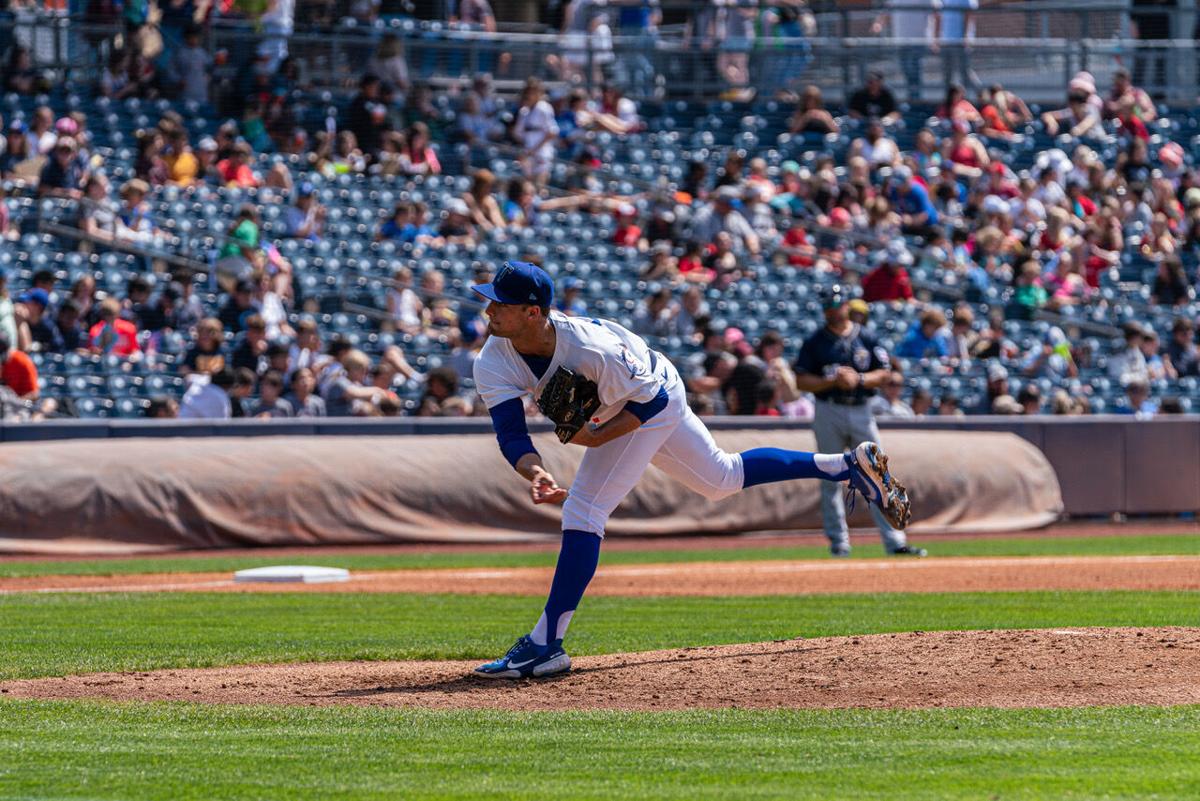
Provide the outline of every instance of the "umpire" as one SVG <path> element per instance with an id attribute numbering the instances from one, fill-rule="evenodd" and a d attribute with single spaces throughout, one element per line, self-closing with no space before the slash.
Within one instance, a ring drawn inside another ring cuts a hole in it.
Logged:
<path id="1" fill-rule="evenodd" d="M 864 441 L 879 442 L 879 432 L 867 401 L 891 375 L 888 354 L 871 335 L 849 319 L 849 293 L 838 284 L 825 290 L 822 302 L 826 325 L 805 341 L 795 364 L 797 389 L 814 393 L 816 399 L 813 427 L 819 453 L 848 451 Z M 850 546 L 841 487 L 833 482 L 821 482 L 821 507 L 825 531 L 831 542 L 831 554 L 836 557 L 849 556 Z M 878 509 L 872 505 L 870 509 L 888 554 L 924 556 L 926 551 L 908 545 L 904 532 L 892 528 Z"/>

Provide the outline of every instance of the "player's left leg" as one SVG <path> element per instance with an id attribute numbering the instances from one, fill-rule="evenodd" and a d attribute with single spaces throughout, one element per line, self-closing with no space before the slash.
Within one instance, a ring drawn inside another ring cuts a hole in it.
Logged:
<path id="1" fill-rule="evenodd" d="M 563 532 L 561 548 L 549 595 L 542 614 L 529 634 L 520 638 L 503 658 L 478 667 L 475 674 L 491 678 L 515 678 L 548 676 L 570 670 L 570 659 L 562 645 L 563 638 L 598 564 L 600 547 L 608 517 L 639 480 L 656 452 L 679 424 L 682 411 L 676 403 L 630 434 L 586 451 L 563 507 Z"/>
<path id="2" fill-rule="evenodd" d="M 663 444 L 653 463 L 673 478 L 698 493 L 715 500 L 729 496 L 742 489 L 762 484 L 801 479 L 820 479 L 831 482 L 849 481 L 852 487 L 862 492 L 872 505 L 888 511 L 897 500 L 890 486 L 890 476 L 886 471 L 886 456 L 872 443 L 866 443 L 848 452 L 823 454 L 774 448 L 758 448 L 735 454 L 727 453 L 717 445 L 704 424 L 689 410 L 681 424 Z"/>
<path id="3" fill-rule="evenodd" d="M 719 447 L 702 421 L 689 411 L 685 420 L 661 448 L 652 463 L 673 478 L 697 493 L 714 500 L 725 498 L 747 487 L 770 482 L 807 478 L 843 481 L 849 479 L 851 468 L 844 453 L 825 454 L 770 448 L 758 448 L 740 453 L 729 453 Z"/>

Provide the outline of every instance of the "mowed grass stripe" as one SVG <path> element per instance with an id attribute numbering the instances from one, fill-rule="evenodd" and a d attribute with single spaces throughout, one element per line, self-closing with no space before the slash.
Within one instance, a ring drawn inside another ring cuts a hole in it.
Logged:
<path id="1" fill-rule="evenodd" d="M 516 553 L 439 552 L 383 554 L 324 553 L 318 548 L 305 555 L 272 556 L 269 550 L 255 556 L 183 557 L 17 562 L 0 563 L 0 577 L 52 575 L 118 575 L 152 573 L 217 572 L 281 564 L 311 563 L 354 570 L 388 569 L 553 566 L 557 553 L 555 545 L 548 545 L 544 551 Z M 1146 534 L 1082 538 L 1049 534 L 967 540 L 923 541 L 914 535 L 913 541 L 926 543 L 933 556 L 1116 555 L 1200 555 L 1200 534 Z M 793 547 L 698 548 L 685 550 L 603 551 L 602 565 L 713 561 L 784 560 L 828 557 L 828 549 L 822 546 Z M 884 556 L 881 545 L 874 543 L 855 546 L 855 558 L 876 558 Z"/>
<path id="2" fill-rule="evenodd" d="M 53 799 L 327 799 L 436 799 L 532 798 L 579 799 L 646 798 L 675 799 L 1010 799 L 1193 799 L 1200 794 L 1200 707 L 1053 710 L 799 711 L 714 711 L 671 713 L 445 713 L 353 708 L 329 709 L 0 701 L 0 798 Z"/>
<path id="3" fill-rule="evenodd" d="M 106 671 L 293 661 L 480 658 L 497 656 L 534 623 L 541 609 L 540 597 L 385 594 L 295 594 L 131 593 L 0 596 L 0 679 Z M 586 598 L 572 625 L 569 648 L 577 655 L 792 638 L 920 630 L 1037 628 L 1067 626 L 1151 626 L 1200 624 L 1200 592 L 1090 592 L 961 593 L 743 597 Z"/>

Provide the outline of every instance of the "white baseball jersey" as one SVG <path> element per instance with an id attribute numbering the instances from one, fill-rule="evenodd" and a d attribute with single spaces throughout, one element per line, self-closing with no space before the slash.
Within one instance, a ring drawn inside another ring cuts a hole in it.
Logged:
<path id="1" fill-rule="evenodd" d="M 604 422 L 619 413 L 627 402 L 645 403 L 653 400 L 662 389 L 668 390 L 680 379 L 664 357 L 651 350 L 643 339 L 614 322 L 580 317 L 570 317 L 553 310 L 549 318 L 557 331 L 555 352 L 545 373 L 539 379 L 508 339 L 491 336 L 481 350 L 473 370 L 477 389 L 488 407 L 529 394 L 536 398 L 560 365 L 596 382 L 601 405 L 592 422 Z"/>
<path id="2" fill-rule="evenodd" d="M 603 536 L 608 516 L 635 485 L 651 462 L 689 489 L 714 500 L 728 496 L 742 489 L 744 472 L 741 456 L 720 450 L 705 426 L 688 407 L 685 387 L 674 366 L 637 336 L 612 321 L 566 316 L 552 311 L 550 319 L 557 333 L 555 353 L 540 380 L 506 338 L 490 337 L 473 366 L 477 388 L 489 408 L 529 393 L 536 398 L 560 364 L 596 381 L 602 405 L 595 418 L 603 423 L 616 414 L 629 402 L 644 403 L 654 399 L 662 389 L 668 393 L 668 405 L 634 431 L 597 447 L 587 448 L 563 506 L 563 530 L 583 530 Z"/>

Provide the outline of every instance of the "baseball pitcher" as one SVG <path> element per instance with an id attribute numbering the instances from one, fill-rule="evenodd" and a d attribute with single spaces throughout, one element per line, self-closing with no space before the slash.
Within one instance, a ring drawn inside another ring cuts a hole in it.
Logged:
<path id="1" fill-rule="evenodd" d="M 637 336 L 612 321 L 565 316 L 551 310 L 554 286 L 549 275 L 533 264 L 506 261 L 491 283 L 472 287 L 487 300 L 489 338 L 474 366 L 475 383 L 491 414 L 500 449 L 515 470 L 529 482 L 532 503 L 562 503 L 562 544 L 548 599 L 538 623 L 501 658 L 476 668 L 477 675 L 500 678 L 545 677 L 570 670 L 570 660 L 562 644 L 568 625 L 598 564 L 599 550 L 608 517 L 651 464 L 695 492 L 715 501 L 757 484 L 799 479 L 847 482 L 881 510 L 898 530 L 906 527 L 911 511 L 905 488 L 889 473 L 886 454 L 874 443 L 866 441 L 847 453 L 818 454 L 764 447 L 733 454 L 721 450 L 686 401 L 685 386 L 674 366 Z M 544 466 L 527 432 L 523 399 L 532 394 L 544 414 L 555 423 L 558 439 L 587 449 L 570 489 L 560 486 Z"/>

